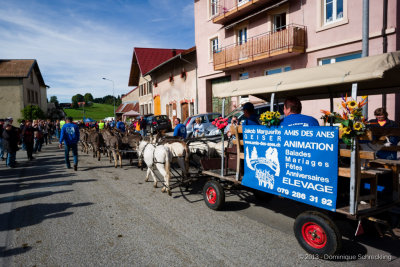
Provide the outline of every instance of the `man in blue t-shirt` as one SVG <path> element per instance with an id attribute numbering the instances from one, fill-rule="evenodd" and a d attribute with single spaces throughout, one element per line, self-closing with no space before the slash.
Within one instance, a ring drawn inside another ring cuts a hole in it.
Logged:
<path id="1" fill-rule="evenodd" d="M 66 124 L 64 124 L 61 130 L 61 132 L 59 142 L 59 148 L 61 149 L 63 145 L 62 143 L 64 142 L 65 148 L 65 160 L 67 168 L 69 169 L 71 168 L 69 158 L 69 151 L 72 150 L 74 162 L 74 170 L 77 171 L 78 159 L 77 144 L 80 138 L 79 127 L 75 124 L 71 122 L 73 121 L 72 117 L 68 117 L 66 120 Z"/>
<path id="2" fill-rule="evenodd" d="M 187 134 L 186 130 L 186 126 L 180 123 L 181 122 L 179 118 L 176 118 L 174 121 L 175 127 L 173 136 L 178 136 L 184 138 L 186 138 L 186 134 Z"/>
<path id="3" fill-rule="evenodd" d="M 119 119 L 116 125 L 116 128 L 123 133 L 126 131 L 124 122 L 123 122 L 120 120 Z"/>
<path id="4" fill-rule="evenodd" d="M 302 109 L 302 105 L 299 99 L 295 97 L 289 97 L 285 100 L 284 105 L 284 113 L 285 117 L 281 123 L 280 122 L 280 126 L 306 126 L 304 127 L 313 126 L 319 126 L 319 125 L 318 121 L 314 118 L 310 116 L 300 114 Z"/>
<path id="5" fill-rule="evenodd" d="M 255 115 L 254 110 L 254 106 L 252 103 L 248 102 L 247 101 L 242 107 L 244 117 L 246 118 L 242 125 L 259 125 L 258 117 Z"/>

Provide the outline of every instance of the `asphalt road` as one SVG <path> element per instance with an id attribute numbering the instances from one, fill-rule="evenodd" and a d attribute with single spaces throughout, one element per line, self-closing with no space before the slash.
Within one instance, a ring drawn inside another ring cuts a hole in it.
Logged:
<path id="1" fill-rule="evenodd" d="M 294 219 L 301 208 L 293 201 L 276 198 L 266 204 L 257 202 L 251 192 L 235 189 L 228 191 L 226 208 L 222 211 L 213 211 L 206 207 L 200 193 L 205 179 L 197 181 L 188 191 L 179 187 L 172 190 L 172 196 L 162 193 L 160 188 L 153 188 L 152 183 L 144 183 L 145 173 L 125 160 L 123 168 L 114 168 L 105 157 L 98 161 L 87 155 L 80 155 L 78 172 L 65 168 L 63 152 L 53 144 L 43 148 L 34 161 L 28 162 L 24 150 L 17 153 L 18 168 L 6 169 L 4 162 L 0 162 L 0 258 L 2 266 L 277 266 L 316 266 L 349 265 L 353 266 L 400 265 L 400 241 L 394 241 L 388 238 L 379 238 L 372 234 L 361 236 L 357 242 L 344 239 L 342 259 L 320 261 L 305 253 L 296 241 L 292 230 Z"/>

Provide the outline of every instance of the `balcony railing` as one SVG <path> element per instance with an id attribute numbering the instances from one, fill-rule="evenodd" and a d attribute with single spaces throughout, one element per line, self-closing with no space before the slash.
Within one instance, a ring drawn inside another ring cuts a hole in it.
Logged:
<path id="1" fill-rule="evenodd" d="M 289 24 L 285 28 L 275 32 L 268 32 L 248 39 L 247 42 L 240 44 L 234 44 L 224 47 L 213 53 L 213 58 L 214 70 L 221 70 L 240 65 L 268 58 L 279 55 L 290 53 L 304 53 L 305 49 L 306 32 L 306 28 L 307 27 L 293 24 Z"/>
<path id="2" fill-rule="evenodd" d="M 243 0 L 239 2 L 238 0 L 220 0 L 215 3 L 211 4 L 210 8 L 211 10 L 211 14 L 213 17 L 213 23 L 224 23 L 238 16 L 243 15 L 245 12 L 260 8 L 260 4 L 271 2 L 271 0 Z"/>

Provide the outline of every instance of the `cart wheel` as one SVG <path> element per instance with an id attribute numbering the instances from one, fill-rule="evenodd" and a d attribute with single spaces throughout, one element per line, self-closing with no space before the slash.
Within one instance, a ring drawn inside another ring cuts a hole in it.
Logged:
<path id="1" fill-rule="evenodd" d="M 224 206 L 225 202 L 225 194 L 223 189 L 219 182 L 211 180 L 207 182 L 203 188 L 203 194 L 204 200 L 207 206 L 211 209 L 215 210 L 219 210 Z"/>
<path id="2" fill-rule="evenodd" d="M 340 251 L 341 248 L 342 236 L 334 222 L 326 215 L 319 212 L 312 212 L 308 211 L 300 214 L 296 219 L 294 225 L 294 232 L 297 239 L 299 243 L 303 248 L 306 251 L 311 254 L 324 255 L 333 255 Z"/>

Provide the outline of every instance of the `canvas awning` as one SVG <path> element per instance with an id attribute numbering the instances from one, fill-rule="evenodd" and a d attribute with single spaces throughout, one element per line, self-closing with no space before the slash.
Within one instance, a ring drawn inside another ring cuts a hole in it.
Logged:
<path id="1" fill-rule="evenodd" d="M 352 83 L 358 83 L 358 95 L 368 95 L 399 92 L 400 84 L 400 51 L 389 53 L 321 66 L 309 68 L 305 68 L 277 74 L 217 84 L 213 88 L 213 96 L 221 98 L 235 96 L 253 95 L 268 100 L 271 94 L 275 92 L 280 99 L 289 96 L 295 96 L 301 99 L 314 99 L 334 97 L 339 97 L 346 93 L 350 95 Z"/>
<path id="2" fill-rule="evenodd" d="M 132 116 L 136 116 L 140 115 L 140 113 L 133 110 L 123 113 L 122 117 L 123 116 L 127 117 Z"/>

